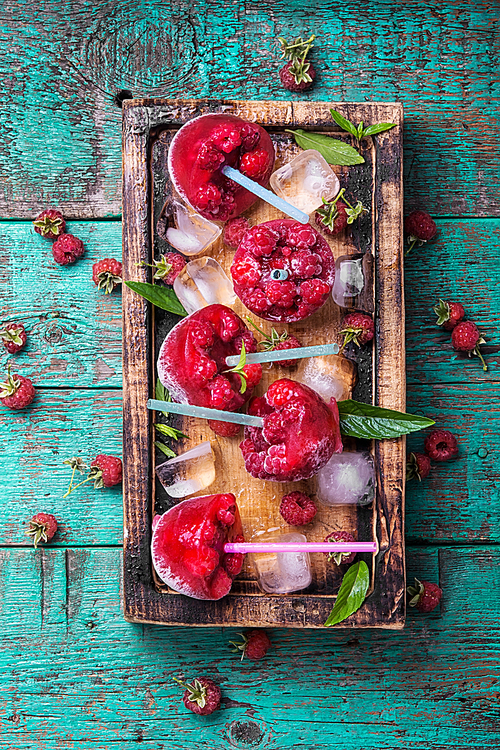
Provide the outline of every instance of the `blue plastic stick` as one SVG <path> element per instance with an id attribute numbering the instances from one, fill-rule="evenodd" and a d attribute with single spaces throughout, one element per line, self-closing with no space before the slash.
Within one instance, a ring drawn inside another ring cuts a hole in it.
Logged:
<path id="1" fill-rule="evenodd" d="M 255 353 L 247 353 L 245 361 L 249 364 L 254 363 L 277 362 L 292 359 L 299 359 L 311 357 L 335 354 L 339 352 L 339 345 L 335 343 L 329 344 L 296 348 L 285 350 L 277 350 Z M 241 355 L 233 355 L 226 357 L 226 364 L 231 367 L 237 365 Z"/>
<path id="2" fill-rule="evenodd" d="M 244 425 L 259 427 L 263 428 L 264 424 L 263 418 L 261 417 L 231 412 L 185 404 L 150 399 L 147 403 L 147 408 L 153 410 L 172 413 L 201 418 L 229 422 Z"/>
<path id="3" fill-rule="evenodd" d="M 304 212 L 263 187 L 259 184 L 244 175 L 239 171 L 225 164 L 221 171 L 224 175 L 284 213 L 303 224 L 309 223 L 309 216 Z"/>

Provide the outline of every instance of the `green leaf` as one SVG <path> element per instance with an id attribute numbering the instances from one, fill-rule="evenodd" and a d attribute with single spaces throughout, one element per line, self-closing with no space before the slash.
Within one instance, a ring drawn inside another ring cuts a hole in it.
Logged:
<path id="1" fill-rule="evenodd" d="M 175 452 L 170 448 L 162 442 L 156 441 L 155 446 L 167 456 L 172 458 L 176 456 Z"/>
<path id="2" fill-rule="evenodd" d="M 366 128 L 363 133 L 363 137 L 375 135 L 379 133 L 387 131 L 395 127 L 395 123 L 379 123 Z"/>
<path id="3" fill-rule="evenodd" d="M 358 124 L 357 131 L 357 136 L 358 140 L 361 139 L 361 138 L 363 134 L 363 121 L 362 121 Z"/>
<path id="4" fill-rule="evenodd" d="M 336 165 L 352 165 L 364 163 L 364 158 L 350 145 L 326 135 L 308 132 L 298 129 L 294 131 L 289 130 L 285 131 L 292 133 L 298 146 L 305 150 L 312 149 L 319 151 L 329 164 Z"/>
<path id="5" fill-rule="evenodd" d="M 350 566 L 345 574 L 333 608 L 325 623 L 325 627 L 330 627 L 343 621 L 358 610 L 364 602 L 369 585 L 370 580 L 369 569 L 365 561 L 360 561 Z"/>
<path id="6" fill-rule="evenodd" d="M 150 302 L 155 306 L 181 316 L 187 316 L 187 313 L 177 297 L 173 289 L 158 285 L 154 285 L 146 282 L 130 281 L 124 281 L 126 286 Z"/>
<path id="7" fill-rule="evenodd" d="M 168 425 L 156 423 L 154 425 L 158 432 L 159 432 L 167 437 L 177 440 L 181 437 L 188 439 L 190 438 L 179 430 Z"/>
<path id="8" fill-rule="evenodd" d="M 338 402 L 340 418 L 340 430 L 343 435 L 369 439 L 381 439 L 396 438 L 409 433 L 418 431 L 433 425 L 434 421 L 419 415 L 408 414 L 351 400 Z"/>
<path id="9" fill-rule="evenodd" d="M 156 400 L 165 401 L 170 401 L 171 399 L 170 395 L 165 387 L 161 382 L 158 377 L 156 384 L 155 391 L 155 396 Z"/>
<path id="10" fill-rule="evenodd" d="M 350 121 L 343 117 L 340 113 L 333 109 L 330 109 L 330 112 L 335 122 L 343 129 L 352 135 L 357 138 L 357 129 Z"/>

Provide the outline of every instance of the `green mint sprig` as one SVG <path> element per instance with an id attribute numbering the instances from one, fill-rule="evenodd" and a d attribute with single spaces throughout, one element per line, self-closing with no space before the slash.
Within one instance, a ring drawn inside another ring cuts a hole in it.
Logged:
<path id="1" fill-rule="evenodd" d="M 324 157 L 328 164 L 349 166 L 364 163 L 365 160 L 351 145 L 327 135 L 305 131 L 300 128 L 296 130 L 285 129 L 285 131 L 292 134 L 298 146 L 305 150 L 312 149 L 317 150 Z"/>
<path id="2" fill-rule="evenodd" d="M 158 423 L 154 423 L 154 427 L 160 434 L 177 441 L 180 437 L 188 439 L 190 438 L 180 431 L 168 425 Z M 168 391 L 158 378 L 156 383 L 155 392 L 155 396 L 156 400 L 168 402 L 172 400 L 169 392 Z M 158 440 L 159 441 L 155 441 L 155 446 L 167 456 L 170 457 L 175 457 L 176 453 L 167 445 L 163 442 Z M 166 412 L 162 412 L 164 416 L 168 417 L 170 415 Z"/>
<path id="3" fill-rule="evenodd" d="M 330 109 L 330 112 L 335 122 L 344 130 L 352 135 L 357 141 L 358 145 L 363 138 L 385 132 L 395 127 L 396 123 L 379 123 L 365 128 L 362 120 L 357 126 L 347 119 L 334 109 Z"/>

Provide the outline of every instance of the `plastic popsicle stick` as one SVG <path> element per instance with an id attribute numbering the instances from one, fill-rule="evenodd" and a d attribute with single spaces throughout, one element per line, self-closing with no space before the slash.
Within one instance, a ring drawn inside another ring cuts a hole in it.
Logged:
<path id="1" fill-rule="evenodd" d="M 309 223 L 309 215 L 281 198 L 241 173 L 241 172 L 227 165 L 225 165 L 221 170 L 224 175 L 274 207 L 303 224 Z"/>
<path id="2" fill-rule="evenodd" d="M 297 543 L 277 542 L 262 543 L 256 542 L 238 542 L 228 543 L 224 544 L 224 552 L 230 553 L 300 552 L 302 551 L 313 552 L 342 552 L 346 553 L 355 552 L 377 552 L 377 542 L 342 542 L 338 543 L 328 542 L 301 542 Z"/>
<path id="3" fill-rule="evenodd" d="M 339 352 L 339 345 L 335 343 L 329 344 L 296 348 L 285 350 L 277 350 L 255 353 L 247 353 L 245 361 L 248 364 L 254 363 L 277 362 L 290 359 L 299 359 L 311 357 L 335 354 Z M 232 355 L 225 358 L 227 366 L 234 366 L 238 364 L 241 355 Z"/>
<path id="4" fill-rule="evenodd" d="M 207 419 L 230 422 L 238 424 L 259 427 L 263 428 L 264 424 L 263 418 L 261 417 L 196 406 L 188 404 L 181 404 L 173 402 L 150 399 L 147 403 L 147 408 L 153 410 Z"/>

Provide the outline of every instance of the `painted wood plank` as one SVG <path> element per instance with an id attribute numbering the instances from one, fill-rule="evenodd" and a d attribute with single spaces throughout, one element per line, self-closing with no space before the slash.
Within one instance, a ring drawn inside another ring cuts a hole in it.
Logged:
<path id="1" fill-rule="evenodd" d="M 129 625 L 121 617 L 119 584 L 120 550 L 0 551 L 1 582 L 0 621 L 5 637 L 0 655 L 1 748 L 28 750 L 136 748 L 184 750 L 194 746 L 207 750 L 256 747 L 278 750 L 324 750 L 338 745 L 350 750 L 407 747 L 417 750 L 500 747 L 496 686 L 500 676 L 498 664 L 498 606 L 494 592 L 500 584 L 500 550 L 469 547 L 458 550 L 445 547 L 439 550 L 416 548 L 409 552 L 409 574 L 440 581 L 445 594 L 441 607 L 427 616 L 411 611 L 405 631 L 272 631 L 273 649 L 262 662 L 241 661 L 227 647 L 236 629 L 199 630 L 187 641 L 185 629 Z M 204 720 L 187 712 L 180 700 L 181 691 L 171 677 L 191 678 L 202 673 L 212 677 L 223 687 L 222 709 Z"/>
<path id="2" fill-rule="evenodd" d="M 181 0 L 156 6 L 142 0 L 132 6 L 91 4 L 64 0 L 56 7 L 39 9 L 35 22 L 24 4 L 14 0 L 0 14 L 0 33 L 5 42 L 0 63 L 7 103 L 0 127 L 1 153 L 0 217 L 30 217 L 49 200 L 63 206 L 68 216 L 84 218 L 119 216 L 121 209 L 120 111 L 113 101 L 116 92 L 126 88 L 136 96 L 190 97 L 219 96 L 222 88 L 226 98 L 289 99 L 277 76 L 281 63 L 275 37 L 317 33 L 318 41 L 313 57 L 318 69 L 317 83 L 310 93 L 296 97 L 303 100 L 402 101 L 406 115 L 405 172 L 407 208 L 426 203 L 437 213 L 496 215 L 500 213 L 499 160 L 495 137 L 498 130 L 497 79 L 494 66 L 498 50 L 498 14 L 494 2 L 474 6 L 464 0 L 439 0 L 431 7 L 412 1 L 396 8 L 381 0 L 366 5 L 350 0 L 342 4 L 313 0 L 305 16 L 300 0 L 264 0 L 257 5 L 216 0 L 208 5 Z"/>
<path id="3" fill-rule="evenodd" d="M 54 262 L 51 250 L 51 243 L 35 233 L 31 222 L 0 222 L 0 253 L 2 260 L 0 274 L 1 302 L 1 323 L 14 320 L 24 323 L 28 333 L 27 346 L 13 358 L 1 346 L 0 361 L 3 370 L 7 361 L 11 361 L 21 374 L 31 377 L 36 385 L 45 386 L 63 385 L 67 387 L 106 387 L 121 386 L 121 291 L 117 288 L 112 294 L 106 295 L 97 289 L 92 280 L 92 264 L 105 257 L 121 258 L 121 222 L 69 222 L 67 229 L 84 241 L 85 256 L 75 264 L 63 267 Z"/>

